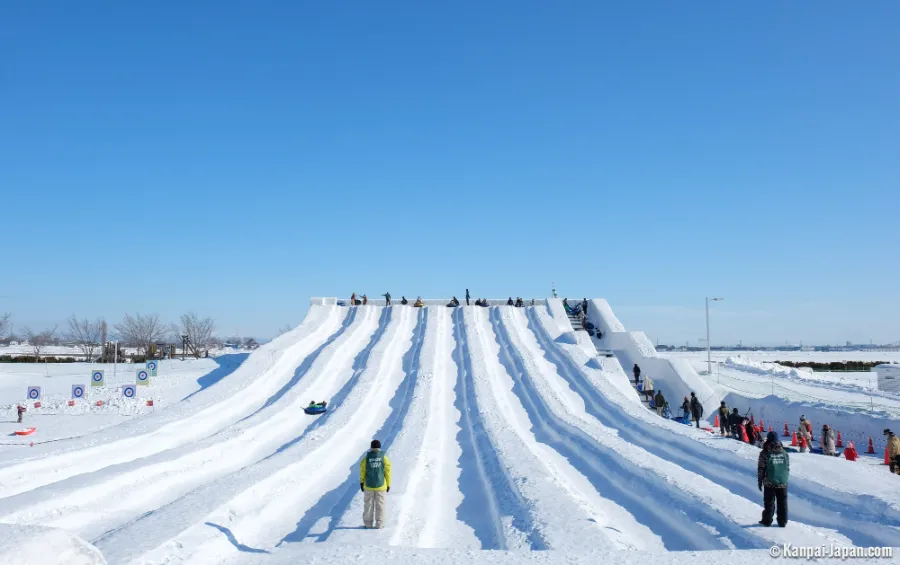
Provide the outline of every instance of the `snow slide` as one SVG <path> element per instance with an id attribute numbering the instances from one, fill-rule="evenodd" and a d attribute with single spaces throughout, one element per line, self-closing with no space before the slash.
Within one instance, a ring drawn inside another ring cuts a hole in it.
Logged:
<path id="1" fill-rule="evenodd" d="M 755 527 L 761 507 L 755 472 L 757 449 L 658 417 L 639 404 L 619 362 L 600 357 L 584 331 L 575 333 L 556 301 L 531 307 L 337 306 L 334 299 L 317 299 L 300 327 L 249 356 L 231 375 L 173 407 L 127 423 L 0 463 L 0 528 L 19 528 L 27 540 L 41 539 L 36 527 L 53 527 L 87 541 L 65 541 L 110 564 L 275 564 L 309 553 L 328 562 L 372 555 L 422 556 L 416 551 L 427 547 L 437 559 L 494 555 L 502 562 L 510 552 L 552 563 L 556 555 L 663 555 L 667 551 L 707 551 L 709 556 L 753 555 L 774 544 L 900 545 L 900 494 L 888 487 L 890 477 L 864 465 L 852 468 L 854 480 L 847 484 L 848 461 L 792 456 L 791 524 L 787 529 Z M 372 439 L 379 438 L 393 465 L 385 529 L 361 529 L 362 495 L 359 486 L 359 461 Z M 309 400 L 328 400 L 328 411 L 317 417 L 302 413 Z"/>

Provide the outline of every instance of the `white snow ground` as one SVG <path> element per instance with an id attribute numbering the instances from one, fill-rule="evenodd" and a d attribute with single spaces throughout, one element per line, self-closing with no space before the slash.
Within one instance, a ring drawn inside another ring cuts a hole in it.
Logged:
<path id="1" fill-rule="evenodd" d="M 884 468 L 802 453 L 792 457 L 791 522 L 786 529 L 758 527 L 761 497 L 755 486 L 757 449 L 658 417 L 639 404 L 617 359 L 601 358 L 583 332 L 573 332 L 557 301 L 528 308 L 342 307 L 316 299 L 302 325 L 249 355 L 241 365 L 181 402 L 84 436 L 0 452 L 0 523 L 22 528 L 47 527 L 51 530 L 19 530 L 20 543 L 0 545 L 0 563 L 37 537 L 68 535 L 91 542 L 110 564 L 329 563 L 376 559 L 420 563 L 541 561 L 573 563 L 636 559 L 678 564 L 697 554 L 666 551 L 709 551 L 708 557 L 742 563 L 757 562 L 774 543 L 900 546 L 900 492 Z M 380 438 L 393 462 L 393 478 L 385 530 L 361 530 L 358 462 L 373 437 Z M 307 417 L 301 409 L 312 399 L 329 401 L 328 413 Z"/>

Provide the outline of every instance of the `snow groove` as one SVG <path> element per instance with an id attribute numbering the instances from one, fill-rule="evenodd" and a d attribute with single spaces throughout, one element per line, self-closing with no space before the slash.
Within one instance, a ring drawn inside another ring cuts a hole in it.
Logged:
<path id="1" fill-rule="evenodd" d="M 516 381 L 515 392 L 519 395 L 535 426 L 535 433 L 540 441 L 551 445 L 581 471 L 601 493 L 626 508 L 612 522 L 621 525 L 624 515 L 630 521 L 637 520 L 650 529 L 635 538 L 659 536 L 668 550 L 704 550 L 730 548 L 747 549 L 769 547 L 773 541 L 763 539 L 741 528 L 735 521 L 695 498 L 686 490 L 680 490 L 670 477 L 661 477 L 651 470 L 652 462 L 646 468 L 635 464 L 625 453 L 617 437 L 609 435 L 602 441 L 589 432 L 588 422 L 578 421 L 565 411 L 564 403 L 546 393 L 545 383 L 536 381 L 541 373 L 523 344 L 518 325 L 519 312 L 504 313 L 501 317 L 499 312 L 491 318 L 504 351 L 509 371 Z M 650 454 L 644 453 L 642 459 L 653 458 Z M 510 333 L 517 333 L 515 341 L 511 339 Z M 667 471 L 664 466 L 656 472 Z"/>
<path id="2" fill-rule="evenodd" d="M 457 308 L 453 314 L 454 335 L 456 343 L 453 356 L 457 367 L 456 406 L 460 413 L 462 426 L 456 440 L 461 447 L 459 487 L 463 498 L 457 510 L 457 517 L 471 527 L 481 543 L 481 549 L 509 549 L 518 545 L 520 539 L 527 538 L 533 548 L 536 544 L 529 524 L 521 525 L 522 520 L 517 518 L 528 512 L 522 502 L 516 486 L 503 471 L 485 428 L 475 394 L 467 332 L 463 318 L 463 308 Z M 507 528 L 504 523 L 504 514 L 513 518 Z"/>
<path id="3" fill-rule="evenodd" d="M 623 408 L 603 394 L 572 358 L 554 343 L 547 327 L 556 324 L 548 319 L 543 320 L 534 309 L 528 309 L 529 326 L 540 344 L 548 361 L 557 367 L 558 373 L 584 399 L 586 411 L 605 426 L 616 430 L 624 440 L 726 488 L 731 492 L 758 504 L 760 495 L 756 487 L 756 473 L 755 462 L 735 457 L 732 453 L 702 444 L 689 437 L 643 421 L 624 412 Z M 886 509 L 884 501 L 876 501 L 878 510 L 884 509 L 886 519 L 890 514 L 891 522 L 881 524 L 860 519 L 846 516 L 846 509 L 862 506 L 855 502 L 843 506 L 844 515 L 832 509 L 828 496 L 850 498 L 844 493 L 829 493 L 829 489 L 817 485 L 813 486 L 800 477 L 791 476 L 791 518 L 811 526 L 835 530 L 857 545 L 897 545 L 900 541 L 900 531 L 893 526 L 897 510 Z M 817 500 L 828 502 L 824 507 Z M 646 418 L 656 418 L 647 412 Z"/>
<path id="4" fill-rule="evenodd" d="M 218 563 L 233 556 L 237 546 L 228 540 L 232 538 L 248 548 L 272 547 L 294 529 L 300 517 L 319 499 L 319 493 L 338 486 L 344 476 L 336 470 L 349 468 L 368 445 L 360 441 L 388 416 L 385 406 L 402 381 L 401 357 L 411 343 L 415 322 L 410 308 L 401 308 L 397 317 L 373 351 L 367 367 L 341 407 L 333 413 L 327 424 L 309 434 L 300 442 L 269 460 L 281 463 L 289 455 L 288 463 L 260 480 L 255 481 L 247 488 L 205 516 L 202 523 L 196 523 L 161 546 L 140 556 L 142 560 L 172 559 L 187 560 L 198 563 Z M 229 532 L 223 538 L 221 528 Z"/>

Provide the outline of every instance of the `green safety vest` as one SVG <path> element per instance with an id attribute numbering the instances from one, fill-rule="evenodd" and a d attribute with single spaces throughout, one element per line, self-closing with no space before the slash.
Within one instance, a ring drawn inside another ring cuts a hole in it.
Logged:
<path id="1" fill-rule="evenodd" d="M 371 489 L 379 488 L 384 486 L 385 482 L 384 460 L 385 454 L 382 450 L 370 451 L 366 453 L 366 471 L 365 486 Z"/>

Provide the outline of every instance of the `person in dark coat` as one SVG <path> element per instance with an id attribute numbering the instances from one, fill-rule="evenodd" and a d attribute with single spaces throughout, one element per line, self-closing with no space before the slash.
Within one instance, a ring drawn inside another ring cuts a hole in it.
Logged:
<path id="1" fill-rule="evenodd" d="M 691 406 L 688 397 L 684 397 L 682 405 L 683 417 L 684 421 L 689 423 L 691 416 Z"/>
<path id="2" fill-rule="evenodd" d="M 635 363 L 633 367 L 633 372 L 635 384 L 636 387 L 639 383 L 640 379 L 641 370 L 637 363 Z"/>
<path id="3" fill-rule="evenodd" d="M 21 405 L 17 405 L 17 410 L 18 418 L 17 423 L 22 423 L 23 419 L 23 416 L 26 411 L 26 407 Z"/>
<path id="4" fill-rule="evenodd" d="M 691 392 L 691 400 L 690 402 L 693 418 L 696 423 L 696 427 L 699 428 L 700 427 L 699 422 L 703 415 L 703 406 L 697 398 L 694 392 Z"/>
<path id="5" fill-rule="evenodd" d="M 401 304 L 404 305 L 408 305 L 408 300 L 404 297 L 406 296 L 402 296 L 401 299 Z"/>
<path id="6" fill-rule="evenodd" d="M 767 527 L 771 525 L 777 508 L 777 522 L 780 527 L 786 527 L 788 520 L 787 491 L 789 479 L 789 457 L 779 440 L 775 432 L 769 432 L 758 459 L 758 489 L 764 492 L 764 508 L 760 524 Z"/>
<path id="7" fill-rule="evenodd" d="M 588 302 L 586 298 L 583 298 L 582 305 L 582 311 L 585 315 L 586 317 L 587 313 L 588 307 Z"/>
<path id="8" fill-rule="evenodd" d="M 665 404 L 665 400 L 664 396 L 660 390 L 658 390 L 654 398 L 654 405 L 658 416 L 662 417 L 664 412 Z"/>
<path id="9" fill-rule="evenodd" d="M 718 411 L 720 430 L 721 435 L 723 436 L 727 435 L 730 431 L 729 420 L 729 412 L 727 407 L 725 401 L 721 401 Z"/>
<path id="10" fill-rule="evenodd" d="M 512 298 L 510 297 L 509 296 L 507 303 L 508 306 L 514 306 L 514 302 Z"/>
<path id="11" fill-rule="evenodd" d="M 391 306 L 391 296 L 389 292 L 386 293 L 382 295 L 385 297 L 386 305 L 386 307 Z"/>
<path id="12" fill-rule="evenodd" d="M 733 439 L 740 441 L 742 441 L 741 427 L 743 424 L 744 417 L 739 414 L 738 408 L 734 408 L 732 412 L 729 417 L 729 425 Z"/>
<path id="13" fill-rule="evenodd" d="M 466 292 L 465 297 L 467 306 L 471 305 L 470 304 L 470 294 L 469 289 L 466 289 Z"/>

